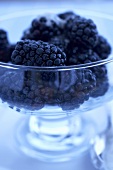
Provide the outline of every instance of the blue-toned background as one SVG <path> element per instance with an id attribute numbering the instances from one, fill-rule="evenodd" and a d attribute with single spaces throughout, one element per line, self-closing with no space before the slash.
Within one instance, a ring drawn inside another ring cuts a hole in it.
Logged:
<path id="1" fill-rule="evenodd" d="M 0 109 L 0 161 L 0 170 L 6 170 L 1 168 L 3 167 L 10 170 L 94 170 L 94 169 L 89 158 L 89 152 L 84 155 L 77 158 L 79 159 L 70 162 L 62 163 L 49 164 L 38 161 L 27 157 L 16 149 L 13 133 L 15 125 L 18 119 L 25 116 L 23 116 L 19 114 L 15 115 L 15 113 L 10 113 L 13 111 L 8 109 L 7 113 L 4 109 Z M 113 0 L 68 0 L 70 1 L 64 0 L 56 0 L 58 1 L 50 0 L 43 0 L 39 1 L 37 0 L 33 0 L 27 1 L 29 0 L 16 1 L 12 0 L 12 1 L 8 0 L 6 1 L 2 0 L 1 2 L 0 0 L 0 17 L 5 14 L 16 12 L 22 10 L 22 11 L 30 9 L 37 9 L 37 13 L 38 13 L 38 9 L 43 10 L 47 8 L 50 9 L 50 13 L 55 8 L 59 10 L 63 9 L 64 11 L 68 9 L 70 10 L 76 8 L 87 9 L 97 11 L 99 11 L 113 15 Z"/>

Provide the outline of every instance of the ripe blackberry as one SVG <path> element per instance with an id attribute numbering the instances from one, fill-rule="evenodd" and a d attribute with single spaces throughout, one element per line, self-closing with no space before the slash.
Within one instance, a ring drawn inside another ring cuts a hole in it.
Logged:
<path id="1" fill-rule="evenodd" d="M 50 39 L 49 43 L 53 44 L 58 47 L 62 49 L 62 51 L 66 52 L 69 42 L 69 40 L 64 36 L 56 36 L 58 37 L 54 37 Z"/>
<path id="2" fill-rule="evenodd" d="M 47 43 L 42 41 L 37 41 L 37 42 L 33 40 L 20 40 L 22 41 L 18 41 L 13 52 L 11 57 L 13 65 L 14 64 L 24 65 L 31 66 L 61 66 L 65 65 L 66 60 L 66 56 L 64 52 L 59 48 L 52 44 Z"/>
<path id="3" fill-rule="evenodd" d="M 94 73 L 96 77 L 96 83 L 97 81 L 96 86 L 96 87 L 92 93 L 91 92 L 91 97 L 96 97 L 103 96 L 107 91 L 109 87 L 108 75 L 106 65 L 99 65 L 101 66 L 96 66 L 92 68 L 91 69 L 93 73 Z"/>
<path id="4" fill-rule="evenodd" d="M 90 49 L 86 49 L 75 46 L 74 49 L 72 46 L 72 50 L 69 51 L 67 55 L 67 64 L 70 65 L 74 65 L 81 64 L 90 63 L 98 61 L 102 60 L 101 59 L 99 55 L 92 50 Z M 92 97 L 96 97 L 104 95 L 107 91 L 109 86 L 107 73 L 107 69 L 105 65 L 99 65 L 101 66 L 96 66 L 90 67 L 90 69 L 95 76 L 96 78 L 96 85 L 94 89 L 93 87 L 93 92 L 91 92 L 90 96 Z"/>
<path id="5" fill-rule="evenodd" d="M 95 52 L 91 49 L 86 49 L 75 45 L 75 48 L 74 46 L 70 46 L 70 48 L 68 46 L 68 50 L 69 49 L 71 49 L 67 51 L 67 65 L 75 65 L 88 63 L 95 62 L 101 60 L 97 53 Z"/>
<path id="6" fill-rule="evenodd" d="M 99 35 L 98 38 L 98 42 L 94 49 L 95 52 L 99 55 L 101 59 L 105 59 L 108 58 L 109 54 L 110 56 L 111 51 L 111 47 L 107 40 L 108 39 L 106 39 L 102 36 Z"/>
<path id="7" fill-rule="evenodd" d="M 22 37 L 23 40 L 28 39 L 32 40 L 36 40 L 49 41 L 50 39 L 51 38 L 55 36 L 61 35 L 62 31 L 62 26 L 63 22 L 58 18 L 60 17 L 54 16 L 51 15 L 51 16 L 47 18 L 48 17 L 42 16 L 38 18 L 35 18 L 32 22 L 30 28 L 25 31 L 24 32 L 23 36 Z"/>
<path id="8" fill-rule="evenodd" d="M 94 73 L 95 74 L 97 79 L 101 79 L 105 77 L 107 77 L 107 72 L 108 74 L 106 65 L 101 65 L 99 66 L 95 66 L 91 68 Z"/>
<path id="9" fill-rule="evenodd" d="M 9 57 L 10 59 L 9 46 L 6 47 L 2 48 L 0 46 L 0 62 L 6 62 L 10 61 Z"/>
<path id="10" fill-rule="evenodd" d="M 67 20 L 67 21 L 64 28 L 65 32 L 65 33 L 69 38 L 71 41 L 76 43 L 77 44 L 84 45 L 86 47 L 90 48 L 95 47 L 98 41 L 98 34 L 96 26 L 92 20 L 90 19 L 88 19 L 82 18 L 81 17 L 77 19 L 75 18 L 76 19 L 71 19 Z"/>
<path id="11" fill-rule="evenodd" d="M 1 29 L 0 30 L 0 61 L 3 62 L 9 62 L 11 57 L 10 49 L 10 45 L 8 39 L 7 32 L 5 30 Z"/>
<path id="12" fill-rule="evenodd" d="M 1 29 L 0 30 L 0 47 L 2 47 L 2 48 L 7 46 L 8 45 L 9 45 L 8 37 L 7 36 L 7 32 L 5 30 Z"/>
<path id="13" fill-rule="evenodd" d="M 75 71 L 77 72 L 77 80 L 75 85 L 75 89 L 80 92 L 81 91 L 86 92 L 84 93 L 89 93 L 90 91 L 94 90 L 94 89 L 96 86 L 96 77 L 94 73 L 89 69 L 83 69 Z"/>
<path id="14" fill-rule="evenodd" d="M 108 78 L 106 77 L 102 78 L 97 80 L 96 89 L 95 87 L 94 91 L 91 92 L 90 96 L 94 98 L 98 98 L 97 97 L 105 95 L 105 94 L 108 90 L 109 89 L 109 85 Z"/>
<path id="15" fill-rule="evenodd" d="M 70 86 L 66 92 L 60 92 L 60 90 L 57 96 L 56 95 L 56 100 L 57 100 L 60 106 L 63 110 L 72 110 L 76 108 L 81 107 L 79 106 L 85 102 L 83 101 L 87 101 L 89 98 L 91 92 L 95 89 L 96 85 L 96 77 L 90 69 L 82 69 L 80 70 L 76 70 L 76 80 L 74 84 L 75 85 Z"/>
<path id="16" fill-rule="evenodd" d="M 58 14 L 58 17 L 64 20 L 67 20 L 72 18 L 79 17 L 79 15 L 77 15 L 72 11 L 68 11 Z"/>

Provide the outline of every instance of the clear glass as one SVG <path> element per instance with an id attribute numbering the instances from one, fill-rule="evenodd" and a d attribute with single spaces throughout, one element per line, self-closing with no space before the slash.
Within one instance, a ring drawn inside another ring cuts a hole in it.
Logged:
<path id="1" fill-rule="evenodd" d="M 20 120 L 15 128 L 15 136 L 19 147 L 23 152 L 32 157 L 46 161 L 52 162 L 69 160 L 74 158 L 85 151 L 91 148 L 99 141 L 105 142 L 104 136 L 106 131 L 110 125 L 110 115 L 107 109 L 107 104 L 113 100 L 113 79 L 112 75 L 113 69 L 113 60 L 112 55 L 107 60 L 74 66 L 58 67 L 39 67 L 19 66 L 0 62 L 0 99 L 1 107 L 9 107 L 17 112 L 26 114 L 26 119 Z M 22 33 L 36 16 L 43 13 L 36 11 L 27 11 L 11 15 L 0 17 L 0 27 L 8 30 L 10 41 L 13 43 L 21 39 Z M 77 10 L 75 12 L 83 16 L 93 19 L 97 26 L 100 33 L 105 36 L 113 47 L 113 39 L 112 34 L 113 24 L 113 20 L 111 16 L 89 11 Z M 94 88 L 92 87 L 94 82 L 93 78 L 89 74 L 88 70 L 93 70 L 96 68 L 98 70 L 103 70 L 107 73 L 102 77 L 102 75 L 98 75 L 98 82 Z M 90 77 L 88 82 L 83 81 L 85 77 L 80 75 L 86 75 L 86 73 Z M 102 153 L 104 147 L 101 150 Z"/>

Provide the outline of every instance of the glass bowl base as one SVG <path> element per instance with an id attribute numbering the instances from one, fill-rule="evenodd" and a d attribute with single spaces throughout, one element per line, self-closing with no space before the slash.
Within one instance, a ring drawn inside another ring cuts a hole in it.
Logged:
<path id="1" fill-rule="evenodd" d="M 76 130 L 74 130 L 74 134 L 71 128 L 68 126 L 69 129 L 66 130 L 66 121 L 70 121 L 69 120 L 62 119 L 61 121 L 62 125 L 60 132 L 52 127 L 52 129 L 47 129 L 47 131 L 45 130 L 46 126 L 41 127 L 41 123 L 37 117 L 35 116 L 29 116 L 31 117 L 25 120 L 26 121 L 21 120 L 18 122 L 16 134 L 16 140 L 18 144 L 17 148 L 18 148 L 24 153 L 28 156 L 35 158 L 42 161 L 49 162 L 61 162 L 70 160 L 74 159 L 81 154 L 82 154 L 90 148 L 93 142 L 94 137 L 95 135 L 94 128 L 92 122 L 86 124 L 84 120 L 76 118 L 74 122 L 76 125 Z M 83 124 L 84 122 L 84 129 L 81 124 Z M 40 123 L 39 124 L 35 121 L 39 121 Z M 56 133 L 53 136 L 52 132 Z M 36 122 L 36 127 L 35 125 Z"/>

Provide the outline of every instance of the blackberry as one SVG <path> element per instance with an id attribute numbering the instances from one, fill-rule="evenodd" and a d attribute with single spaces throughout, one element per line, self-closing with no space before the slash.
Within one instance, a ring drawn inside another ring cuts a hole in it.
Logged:
<path id="1" fill-rule="evenodd" d="M 66 52 L 69 42 L 69 40 L 64 36 L 56 36 L 58 37 L 54 37 L 50 39 L 49 43 L 53 44 L 62 49 L 62 51 Z"/>
<path id="2" fill-rule="evenodd" d="M 68 11 L 58 14 L 58 17 L 64 20 L 68 20 L 72 18 L 79 17 L 81 16 L 77 15 L 72 11 Z"/>
<path id="3" fill-rule="evenodd" d="M 76 65 L 81 64 L 90 63 L 98 61 L 102 60 L 101 59 L 99 55 L 91 49 L 84 49 L 82 46 L 81 48 L 76 46 L 76 44 L 74 48 L 73 46 L 72 48 L 69 52 L 68 50 L 67 59 L 67 65 Z M 92 90 L 90 96 L 93 97 L 98 97 L 104 95 L 107 91 L 109 86 L 107 73 L 107 69 L 105 65 L 99 65 L 101 66 L 96 66 L 90 67 L 90 69 L 95 76 L 96 78 L 96 85 L 94 89 L 93 87 L 93 92 Z"/>
<path id="4" fill-rule="evenodd" d="M 0 62 L 6 62 L 10 61 L 10 53 L 9 46 L 2 48 L 0 46 Z"/>
<path id="5" fill-rule="evenodd" d="M 94 73 L 95 74 L 97 79 L 101 79 L 105 77 L 107 77 L 107 69 L 106 65 L 101 65 L 99 66 L 95 66 L 91 68 Z"/>
<path id="6" fill-rule="evenodd" d="M 111 51 L 111 47 L 107 40 L 102 36 L 99 35 L 98 38 L 98 42 L 94 49 L 95 52 L 99 55 L 101 59 L 105 59 L 108 58 L 109 54 L 110 56 Z"/>
<path id="7" fill-rule="evenodd" d="M 9 45 L 8 37 L 7 36 L 7 32 L 5 30 L 1 29 L 0 30 L 0 47 L 2 47 L 2 48 L 7 46 L 8 45 Z"/>
<path id="8" fill-rule="evenodd" d="M 1 29 L 0 30 L 0 61 L 3 62 L 9 62 L 11 57 L 10 48 L 10 44 L 8 40 L 7 32 L 5 30 Z"/>
<path id="9" fill-rule="evenodd" d="M 76 43 L 77 44 L 84 45 L 85 47 L 92 48 L 96 46 L 98 41 L 98 34 L 96 26 L 92 20 L 90 19 L 88 19 L 82 18 L 81 17 L 77 19 L 75 18 L 76 19 L 71 19 L 67 20 L 67 21 L 64 27 L 65 33 L 71 41 Z"/>
<path id="10" fill-rule="evenodd" d="M 13 65 L 14 64 L 24 65 L 31 66 L 61 66 L 65 65 L 66 60 L 66 56 L 64 52 L 59 48 L 52 44 L 47 43 L 42 41 L 37 41 L 37 42 L 33 40 L 20 40 L 22 41 L 18 41 L 13 52 L 11 57 Z"/>
<path id="11" fill-rule="evenodd" d="M 56 97 L 56 98 L 59 103 L 60 107 L 64 110 L 72 110 L 76 108 L 79 108 L 81 104 L 82 104 L 89 99 L 90 95 L 91 92 L 95 89 L 96 85 L 96 77 L 90 69 L 82 69 L 80 70 L 76 70 L 76 77 L 75 81 L 76 80 L 74 84 L 67 89 L 66 92 L 62 91 L 64 92 L 59 92 L 57 96 Z"/>
<path id="12" fill-rule="evenodd" d="M 24 32 L 23 36 L 22 37 L 23 40 L 28 39 L 32 40 L 36 40 L 49 41 L 50 39 L 51 38 L 55 36 L 61 35 L 62 33 L 62 26 L 63 22 L 59 19 L 60 18 L 56 16 L 52 16 L 49 18 L 48 16 L 48 18 L 44 16 L 41 16 L 41 17 L 34 19 L 31 24 L 30 28 L 25 31 Z"/>
<path id="13" fill-rule="evenodd" d="M 95 97 L 93 98 L 97 97 L 105 95 L 105 94 L 108 90 L 109 86 L 109 83 L 108 78 L 106 65 L 99 65 L 101 66 L 96 66 L 92 68 L 91 68 L 93 72 L 96 76 L 96 87 L 92 93 L 91 92 L 91 97 Z"/>
<path id="14" fill-rule="evenodd" d="M 94 89 L 96 86 L 96 77 L 94 73 L 89 69 L 80 69 L 82 70 L 78 70 L 77 73 L 77 80 L 75 86 L 75 87 L 77 91 L 81 91 L 85 93 L 89 93 L 90 91 L 94 90 Z"/>
<path id="15" fill-rule="evenodd" d="M 91 49 L 87 49 L 80 47 L 79 47 L 75 45 L 75 47 L 73 46 L 70 47 L 70 50 L 67 51 L 67 65 L 75 65 L 88 63 L 95 62 L 101 60 L 101 59 L 96 52 L 95 52 Z M 69 50 L 69 47 L 68 48 Z"/>
<path id="16" fill-rule="evenodd" d="M 105 77 L 101 79 L 99 79 L 97 80 L 96 89 L 95 87 L 94 91 L 91 92 L 90 96 L 94 98 L 98 98 L 97 97 L 105 95 L 105 94 L 108 90 L 109 88 L 109 84 L 108 79 L 109 78 Z"/>

